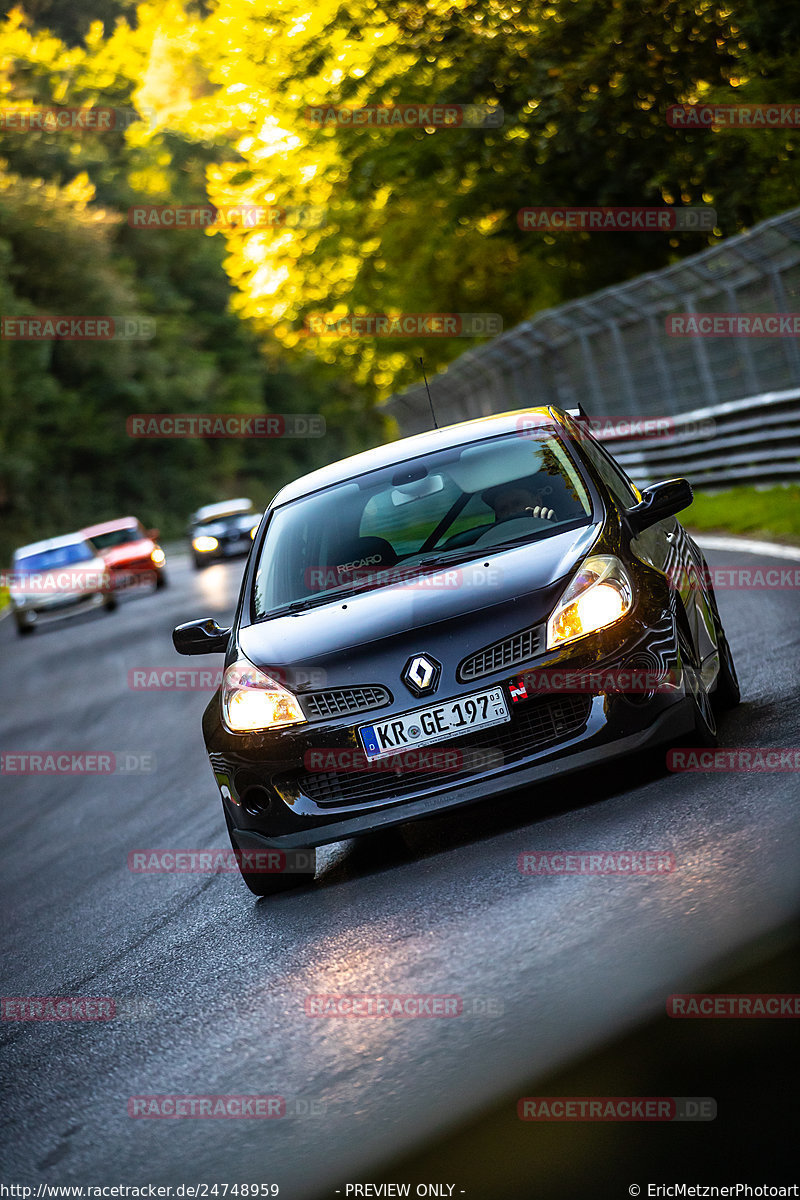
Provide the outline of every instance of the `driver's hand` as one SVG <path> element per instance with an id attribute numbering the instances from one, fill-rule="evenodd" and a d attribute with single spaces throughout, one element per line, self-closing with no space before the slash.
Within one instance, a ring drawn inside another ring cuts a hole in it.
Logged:
<path id="1" fill-rule="evenodd" d="M 542 519 L 551 520 L 555 520 L 555 512 L 551 508 L 547 508 L 544 506 L 537 506 L 533 508 L 526 510 L 528 514 L 534 517 L 538 517 Z"/>

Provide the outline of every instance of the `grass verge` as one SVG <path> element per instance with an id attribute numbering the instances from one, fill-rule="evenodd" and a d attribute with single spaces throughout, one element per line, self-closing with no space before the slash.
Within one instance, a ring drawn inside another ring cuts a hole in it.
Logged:
<path id="1" fill-rule="evenodd" d="M 761 488 L 742 486 L 719 492 L 696 492 L 693 504 L 679 515 L 682 524 L 697 531 L 715 531 L 782 541 L 800 545 L 800 485 L 792 485 Z"/>

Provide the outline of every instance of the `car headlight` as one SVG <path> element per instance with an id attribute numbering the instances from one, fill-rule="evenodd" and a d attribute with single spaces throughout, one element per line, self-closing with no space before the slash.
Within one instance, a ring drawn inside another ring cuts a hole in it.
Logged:
<path id="1" fill-rule="evenodd" d="M 246 732 L 271 729 L 306 722 L 305 717 L 295 696 L 289 691 L 245 659 L 240 659 L 228 667 L 223 676 L 221 696 L 223 717 L 226 725 L 235 732 Z"/>
<path id="2" fill-rule="evenodd" d="M 219 544 L 217 539 L 211 536 L 204 535 L 193 538 L 192 546 L 198 552 L 203 553 L 210 552 L 216 549 Z"/>
<path id="3" fill-rule="evenodd" d="M 165 553 L 157 546 L 151 553 L 150 557 L 153 564 L 158 567 L 162 566 L 165 562 Z"/>
<path id="4" fill-rule="evenodd" d="M 258 529 L 258 525 L 256 525 L 251 528 L 250 533 L 250 538 L 254 540 L 256 533 Z"/>
<path id="5" fill-rule="evenodd" d="M 609 555 L 592 555 L 585 561 L 568 586 L 548 621 L 547 630 L 547 646 L 548 650 L 566 642 L 576 639 L 614 624 L 629 612 L 633 604 L 633 584 L 624 566 L 616 557 Z"/>

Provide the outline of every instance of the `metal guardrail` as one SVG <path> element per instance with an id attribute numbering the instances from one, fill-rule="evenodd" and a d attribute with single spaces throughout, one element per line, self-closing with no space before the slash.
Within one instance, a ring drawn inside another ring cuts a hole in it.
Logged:
<path id="1" fill-rule="evenodd" d="M 779 483 L 800 479 L 800 389 L 790 389 L 689 411 L 666 423 L 662 436 L 637 439 L 621 436 L 605 435 L 601 429 L 599 438 L 634 481 L 641 486 L 669 477 L 684 476 L 697 488 L 717 488 L 741 484 L 763 482 Z"/>
<path id="2" fill-rule="evenodd" d="M 714 487 L 736 482 L 800 480 L 800 346 L 796 337 L 698 337 L 669 335 L 666 323 L 670 315 L 715 312 L 736 314 L 800 312 L 800 211 L 798 207 L 668 268 L 545 311 L 483 345 L 462 354 L 429 382 L 439 425 L 535 405 L 582 406 L 591 418 L 671 417 L 684 422 L 714 421 L 714 433 L 696 430 L 652 442 L 615 440 L 612 450 L 635 476 L 687 473 L 698 486 Z M 407 435 L 430 428 L 430 408 L 424 387 L 418 386 L 391 397 L 384 406 Z"/>

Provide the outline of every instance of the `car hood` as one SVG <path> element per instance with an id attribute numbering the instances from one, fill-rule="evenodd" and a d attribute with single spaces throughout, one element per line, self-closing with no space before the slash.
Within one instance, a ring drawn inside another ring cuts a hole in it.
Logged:
<path id="1" fill-rule="evenodd" d="M 289 682 L 295 670 L 298 691 L 311 687 L 380 682 L 393 686 L 408 657 L 424 651 L 450 665 L 451 676 L 462 656 L 547 619 L 574 570 L 596 542 L 603 525 L 599 522 L 534 543 L 501 551 L 488 551 L 480 558 L 444 567 L 415 580 L 356 593 L 301 612 L 264 620 L 239 630 L 240 651 L 257 667 L 284 669 Z"/>

